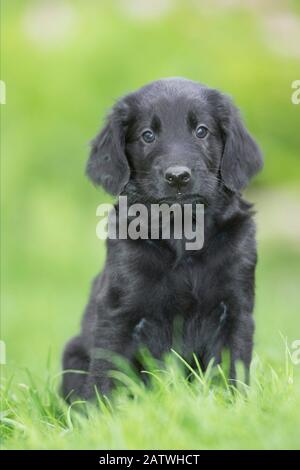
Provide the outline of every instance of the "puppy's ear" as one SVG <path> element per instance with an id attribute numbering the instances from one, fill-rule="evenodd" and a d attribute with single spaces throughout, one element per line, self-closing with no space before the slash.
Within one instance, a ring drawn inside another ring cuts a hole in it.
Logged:
<path id="1" fill-rule="evenodd" d="M 127 108 L 119 102 L 113 109 L 107 119 L 106 125 L 92 141 L 90 154 L 86 168 L 86 173 L 93 183 L 97 185 L 101 185 L 106 191 L 114 195 L 119 195 L 129 180 L 130 172 L 129 167 L 125 153 L 125 142 L 124 121 Z"/>
<path id="2" fill-rule="evenodd" d="M 225 115 L 225 121 L 223 116 L 224 147 L 221 165 L 221 175 L 225 185 L 232 191 L 237 192 L 246 187 L 252 177 L 261 170 L 263 163 L 261 152 L 258 146 L 245 127 L 242 121 L 239 112 L 236 108 L 226 96 L 227 105 Z"/>

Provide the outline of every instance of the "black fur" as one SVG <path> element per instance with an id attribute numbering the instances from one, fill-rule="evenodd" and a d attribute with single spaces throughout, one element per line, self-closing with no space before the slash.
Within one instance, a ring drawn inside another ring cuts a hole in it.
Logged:
<path id="1" fill-rule="evenodd" d="M 191 364 L 194 352 L 204 370 L 212 358 L 220 362 L 223 349 L 228 347 L 231 357 L 230 379 L 235 380 L 235 364 L 238 359 L 244 363 L 247 381 L 252 351 L 254 324 L 252 315 L 254 304 L 254 280 L 256 260 L 255 226 L 252 218 L 251 205 L 241 198 L 240 191 L 262 167 L 262 157 L 256 144 L 245 128 L 236 109 L 229 98 L 217 91 L 186 79 L 164 79 L 150 84 L 120 100 L 114 107 L 102 132 L 94 139 L 86 173 L 94 183 L 99 184 L 114 195 L 125 194 L 130 202 L 152 203 L 157 202 L 191 202 L 200 201 L 205 204 L 205 239 L 203 248 L 198 251 L 186 251 L 181 240 L 108 240 L 106 265 L 103 271 L 94 281 L 90 299 L 82 323 L 81 334 L 66 344 L 62 368 L 82 370 L 88 374 L 64 373 L 63 394 L 70 399 L 74 397 L 90 398 L 95 395 L 95 385 L 101 393 L 109 393 L 112 384 L 107 372 L 112 366 L 108 356 L 102 358 L 101 351 L 122 355 L 134 363 L 139 345 L 145 345 L 155 357 L 160 358 L 175 345 L 180 344 L 179 351 Z M 178 189 L 168 184 L 164 177 L 166 169 L 175 165 L 187 167 L 193 176 L 178 196 Z M 143 130 L 151 128 L 157 137 L 153 143 L 145 143 L 141 137 Z M 209 129 L 208 135 L 203 139 L 196 138 L 195 129 L 202 124 Z M 180 342 L 175 341 L 179 330 Z"/>

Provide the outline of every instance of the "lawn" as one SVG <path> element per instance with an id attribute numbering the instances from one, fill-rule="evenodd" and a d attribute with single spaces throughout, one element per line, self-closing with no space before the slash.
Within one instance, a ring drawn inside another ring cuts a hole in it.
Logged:
<path id="1" fill-rule="evenodd" d="M 46 325 L 45 319 L 36 320 L 36 312 L 25 312 L 28 338 L 15 348 L 16 363 L 5 366 L 5 379 L 2 386 L 1 434 L 3 448 L 50 449 L 104 449 L 109 448 L 132 449 L 136 448 L 159 449 L 185 448 L 190 449 L 260 449 L 299 448 L 300 367 L 291 360 L 293 341 L 299 337 L 299 303 L 300 255 L 292 246 L 279 251 L 280 244 L 261 246 L 257 280 L 257 306 L 255 314 L 257 321 L 256 343 L 250 389 L 241 384 L 238 392 L 232 393 L 226 379 L 226 371 L 212 370 L 205 375 L 197 370 L 190 371 L 174 351 L 167 360 L 165 369 L 148 363 L 144 366 L 151 379 L 151 385 L 145 388 L 133 374 L 120 373 L 116 379 L 120 385 L 112 398 L 100 400 L 96 405 L 73 404 L 70 408 L 59 397 L 58 390 L 61 377 L 58 366 L 59 347 L 66 332 L 76 328 L 80 313 L 77 304 L 78 296 L 72 294 L 72 288 L 55 292 L 58 298 L 72 299 L 64 303 L 61 309 L 68 307 L 76 312 L 76 320 L 68 321 L 62 316 L 56 318 L 52 325 Z M 43 297 L 47 298 L 49 292 L 41 283 L 36 286 L 39 293 L 36 308 L 40 307 L 42 313 Z M 25 366 L 27 359 L 39 343 L 38 353 L 29 365 Z M 195 378 L 190 384 L 185 377 L 184 369 Z M 52 334 L 55 339 L 51 354 L 49 347 Z M 25 291 L 18 294 L 23 299 Z"/>
<path id="2" fill-rule="evenodd" d="M 300 365 L 293 359 L 293 343 L 300 338 L 300 200 L 299 117 L 300 107 L 291 103 L 291 83 L 299 78 L 299 55 L 296 29 L 299 24 L 299 2 L 278 2 L 270 8 L 244 1 L 231 6 L 219 0 L 217 9 L 190 0 L 169 2 L 172 7 L 153 16 L 147 10 L 148 1 L 139 0 L 146 7 L 135 12 L 129 6 L 133 1 L 54 0 L 42 2 L 12 0 L 1 2 L 1 79 L 6 82 L 7 98 L 1 110 L 1 338 L 6 344 L 6 364 L 1 365 L 1 449 L 92 448 L 226 449 L 233 448 L 300 448 Z M 191 383 L 184 379 L 186 366 L 172 351 L 164 369 L 148 362 L 145 366 L 152 384 L 147 389 L 131 374 L 118 376 L 119 387 L 112 398 L 100 400 L 96 406 L 79 403 L 69 408 L 58 395 L 61 376 L 60 359 L 64 343 L 77 332 L 92 278 L 105 263 L 105 244 L 95 237 L 97 204 L 111 200 L 103 191 L 94 189 L 83 176 L 89 140 L 95 135 L 108 109 L 117 97 L 152 80 L 168 76 L 185 76 L 216 87 L 233 96 L 248 127 L 260 144 L 265 158 L 265 168 L 252 185 L 248 197 L 256 203 L 258 228 L 258 253 L 255 349 L 250 390 L 241 384 L 238 392 L 232 392 L 226 381 L 226 370 L 212 370 L 204 376 L 199 370 L 189 371 L 194 378 Z"/>
<path id="3" fill-rule="evenodd" d="M 120 390 L 113 402 L 104 400 L 94 407 L 85 407 L 84 414 L 80 414 L 78 408 L 84 405 L 74 404 L 72 408 L 67 408 L 58 397 L 55 391 L 56 378 L 51 376 L 37 384 L 29 377 L 27 385 L 21 383 L 3 394 L 8 396 L 4 401 L 5 405 L 2 417 L 3 448 L 9 449 L 188 449 L 299 449 L 299 415 L 295 410 L 299 409 L 299 399 L 300 387 L 299 381 L 293 381 L 291 368 L 277 374 L 267 363 L 261 363 L 256 357 L 253 368 L 251 389 L 234 395 L 224 384 L 212 386 L 208 377 L 203 377 L 195 371 L 195 379 L 193 385 L 187 384 L 177 366 L 171 365 L 164 371 L 153 370 L 150 390 L 146 390 L 135 382 L 121 376 L 119 380 L 126 384 L 126 389 Z"/>

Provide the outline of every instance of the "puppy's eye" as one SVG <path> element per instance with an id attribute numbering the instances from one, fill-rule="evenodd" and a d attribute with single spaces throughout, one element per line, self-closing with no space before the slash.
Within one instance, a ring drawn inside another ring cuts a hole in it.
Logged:
<path id="1" fill-rule="evenodd" d="M 144 141 L 144 142 L 148 143 L 152 143 L 155 139 L 155 135 L 152 130 L 147 130 L 143 132 L 142 137 Z"/>
<path id="2" fill-rule="evenodd" d="M 196 135 L 199 139 L 203 139 L 208 134 L 208 130 L 206 126 L 202 125 L 201 125 L 199 126 L 198 126 L 195 133 L 196 133 Z"/>

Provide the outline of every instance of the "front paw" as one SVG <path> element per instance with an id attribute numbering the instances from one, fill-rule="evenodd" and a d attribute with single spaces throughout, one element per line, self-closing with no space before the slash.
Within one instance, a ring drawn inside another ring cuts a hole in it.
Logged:
<path id="1" fill-rule="evenodd" d="M 170 350 L 172 346 L 172 326 L 167 322 L 163 323 L 153 319 L 148 320 L 148 319 L 143 318 L 135 325 L 133 332 L 133 338 L 135 342 L 138 349 L 141 347 L 146 348 L 153 357 L 157 359 L 161 358 L 163 354 Z"/>
<path id="2" fill-rule="evenodd" d="M 144 343 L 147 339 L 149 337 L 150 323 L 144 318 L 142 318 L 135 326 L 132 335 L 133 339 L 138 343 Z"/>
<path id="3" fill-rule="evenodd" d="M 219 325 L 222 326 L 224 325 L 228 317 L 228 308 L 226 304 L 222 301 L 219 306 L 219 308 L 218 310 L 220 315 L 219 318 Z"/>
<path id="4" fill-rule="evenodd" d="M 83 390 L 83 397 L 84 399 L 89 401 L 94 400 L 99 396 L 105 395 L 107 396 L 109 395 L 112 388 L 112 380 L 108 377 L 96 377 L 92 375 L 89 375 Z"/>

